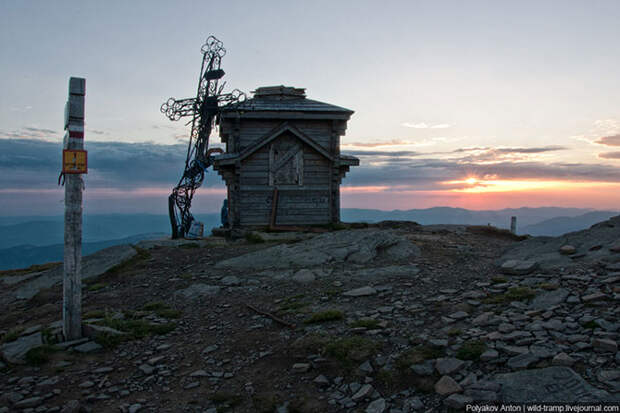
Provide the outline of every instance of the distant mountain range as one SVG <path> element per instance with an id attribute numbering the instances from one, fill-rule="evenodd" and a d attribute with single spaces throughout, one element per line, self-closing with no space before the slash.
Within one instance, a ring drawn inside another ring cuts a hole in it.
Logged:
<path id="1" fill-rule="evenodd" d="M 22 245 L 6 248 L 0 250 L 0 269 L 10 269 L 25 268 L 34 264 L 38 264 L 50 262 L 58 262 L 63 261 L 64 249 L 64 243 L 45 246 Z M 133 244 L 146 239 L 154 239 L 163 237 L 167 235 L 163 233 L 155 233 L 151 234 L 144 234 L 118 239 L 96 242 L 91 242 L 83 243 L 82 248 L 82 254 L 87 255 L 97 251 L 111 246 L 123 244 Z"/>
<path id="2" fill-rule="evenodd" d="M 620 213 L 616 211 L 596 211 L 589 209 L 547 207 L 543 208 L 525 208 L 481 211 L 444 207 L 425 209 L 401 210 L 386 211 L 369 209 L 341 209 L 341 217 L 344 222 L 377 222 L 387 220 L 403 220 L 414 221 L 424 225 L 437 224 L 492 225 L 501 228 L 509 228 L 511 216 L 517 216 L 518 234 L 545 235 L 554 236 L 587 228 L 596 223 L 607 219 Z M 64 225 L 62 216 L 35 216 L 27 217 L 0 217 L 0 270 L 25 267 L 35 264 L 62 260 L 63 238 Z M 88 254 L 109 246 L 166 236 L 170 231 L 168 215 L 132 214 L 110 214 L 108 215 L 88 215 L 84 216 L 83 254 Z M 205 233 L 209 233 L 211 228 L 220 226 L 220 214 L 195 214 L 196 218 L 205 224 Z"/>
<path id="3" fill-rule="evenodd" d="M 536 208 L 524 208 L 480 211 L 446 207 L 436 207 L 427 209 L 400 210 L 386 211 L 367 209 L 341 209 L 341 219 L 346 222 L 377 222 L 385 220 L 403 220 L 414 221 L 422 225 L 441 224 L 490 225 L 500 228 L 509 228 L 512 215 L 517 217 L 517 230 L 518 234 L 547 235 L 554 236 L 567 232 L 587 228 L 593 224 L 607 219 L 620 213 L 616 211 L 595 211 L 588 209 L 550 207 Z"/>

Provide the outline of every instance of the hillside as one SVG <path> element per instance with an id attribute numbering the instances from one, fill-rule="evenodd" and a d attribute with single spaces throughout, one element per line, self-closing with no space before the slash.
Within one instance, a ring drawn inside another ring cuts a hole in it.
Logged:
<path id="1" fill-rule="evenodd" d="M 597 226 L 605 238 L 597 246 L 596 260 L 580 260 L 584 242 L 568 252 L 548 243 L 544 254 L 571 254 L 569 264 L 538 266 L 536 258 L 504 260 L 504 253 L 519 257 L 521 247 L 531 253 L 531 240 L 520 241 L 506 232 L 484 226 L 476 227 L 388 222 L 320 234 L 256 233 L 236 242 L 212 237 L 199 241 L 149 241 L 89 256 L 83 298 L 87 337 L 83 341 L 25 352 L 37 344 L 58 340 L 62 298 L 59 270 L 2 272 L 0 331 L 4 339 L 0 405 L 7 410 L 85 408 L 93 411 L 222 412 L 340 412 L 449 411 L 472 403 L 545 401 L 559 403 L 620 401 L 619 353 L 620 225 L 619 217 Z M 121 253 L 130 258 L 119 266 L 111 259 Z M 586 230 L 574 240 L 587 239 Z"/>

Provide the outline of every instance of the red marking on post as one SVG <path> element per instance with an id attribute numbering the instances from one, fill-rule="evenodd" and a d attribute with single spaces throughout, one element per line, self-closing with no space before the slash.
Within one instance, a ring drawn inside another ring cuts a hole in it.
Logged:
<path id="1" fill-rule="evenodd" d="M 78 131 L 71 131 L 70 129 L 69 133 L 69 137 L 71 138 L 75 138 L 82 139 L 84 138 L 84 132 Z"/>

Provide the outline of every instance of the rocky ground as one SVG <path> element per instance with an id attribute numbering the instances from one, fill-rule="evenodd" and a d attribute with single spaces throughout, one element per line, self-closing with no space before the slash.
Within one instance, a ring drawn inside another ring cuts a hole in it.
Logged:
<path id="1" fill-rule="evenodd" d="M 214 238 L 197 241 L 151 241 L 86 258 L 89 269 L 83 289 L 84 340 L 63 344 L 60 329 L 62 294 L 58 269 L 37 268 L 0 274 L 0 342 L 0 412 L 225 412 L 398 412 L 459 410 L 470 403 L 547 401 L 551 402 L 620 401 L 619 302 L 620 294 L 620 217 L 572 238 L 519 240 L 509 234 L 486 227 L 420 226 L 412 223 L 388 222 L 365 228 L 316 234 L 256 233 L 235 242 Z"/>

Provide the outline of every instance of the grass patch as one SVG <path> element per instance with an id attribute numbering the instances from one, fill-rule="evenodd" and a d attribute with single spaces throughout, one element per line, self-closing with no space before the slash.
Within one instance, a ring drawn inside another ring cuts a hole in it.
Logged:
<path id="1" fill-rule="evenodd" d="M 265 240 L 262 236 L 257 233 L 253 232 L 250 232 L 246 234 L 245 238 L 247 242 L 251 244 L 256 244 L 263 243 L 266 241 Z"/>
<path id="2" fill-rule="evenodd" d="M 116 334 L 112 334 L 105 332 L 101 332 L 95 337 L 94 341 L 106 349 L 112 349 L 118 346 L 119 344 L 128 339 L 126 336 Z"/>
<path id="3" fill-rule="evenodd" d="M 44 364 L 49 361 L 51 354 L 59 350 L 58 348 L 52 345 L 42 345 L 31 349 L 25 354 L 25 358 L 26 362 L 30 365 L 37 366 Z"/>
<path id="4" fill-rule="evenodd" d="M 478 360 L 480 356 L 486 349 L 486 344 L 479 340 L 470 340 L 463 343 L 462 347 L 458 350 L 456 354 L 456 358 L 463 360 Z"/>
<path id="5" fill-rule="evenodd" d="M 178 277 L 184 280 L 189 280 L 193 278 L 193 275 L 190 273 L 184 273 L 178 276 Z"/>
<path id="6" fill-rule="evenodd" d="M 0 338 L 0 344 L 2 343 L 6 343 L 15 341 L 21 334 L 24 330 L 24 328 L 22 327 L 17 327 L 12 329 L 11 329 L 7 332 L 1 337 Z"/>
<path id="7" fill-rule="evenodd" d="M 406 370 L 412 365 L 421 363 L 427 360 L 439 358 L 445 355 L 445 349 L 428 345 L 419 345 L 408 350 L 403 353 L 396 359 L 395 364 L 399 370 Z"/>
<path id="8" fill-rule="evenodd" d="M 451 328 L 451 329 L 447 331 L 447 335 L 451 337 L 454 337 L 458 336 L 462 334 L 462 330 L 457 328 Z"/>
<path id="9" fill-rule="evenodd" d="M 380 344 L 372 340 L 357 336 L 352 337 L 342 338 L 330 342 L 325 348 L 324 351 L 325 355 L 335 358 L 345 364 L 351 364 L 352 362 L 364 360 L 376 353 L 380 347 Z"/>
<path id="10" fill-rule="evenodd" d="M 116 275 L 126 271 L 129 268 L 152 257 L 149 251 L 145 249 L 136 247 L 133 248 L 137 251 L 137 254 L 124 262 L 117 265 L 111 268 L 101 276 Z"/>
<path id="11" fill-rule="evenodd" d="M 200 245 L 197 243 L 191 242 L 189 243 L 184 243 L 179 245 L 178 248 L 189 249 L 193 249 L 200 248 Z"/>
<path id="12" fill-rule="evenodd" d="M 132 338 L 142 338 L 151 335 L 161 335 L 166 334 L 174 330 L 176 327 L 176 323 L 156 324 L 152 324 L 142 319 L 114 319 L 110 317 L 105 317 L 103 321 L 99 324 L 127 333 Z"/>
<path id="13" fill-rule="evenodd" d="M 293 296 L 283 300 L 277 310 L 278 313 L 297 313 L 309 305 L 308 303 L 300 300 L 306 295 L 302 294 L 298 294 L 300 295 Z"/>
<path id="14" fill-rule="evenodd" d="M 492 296 L 486 298 L 482 300 L 483 303 L 488 304 L 497 304 L 514 301 L 522 301 L 532 299 L 536 295 L 535 291 L 528 287 L 514 287 L 509 289 L 506 293 Z"/>
<path id="15" fill-rule="evenodd" d="M 93 310 L 86 312 L 83 314 L 83 318 L 86 319 L 100 318 L 104 318 L 106 314 L 106 312 L 102 310 Z"/>
<path id="16" fill-rule="evenodd" d="M 600 328 L 600 325 L 594 320 L 590 320 L 590 321 L 583 323 L 582 326 L 583 328 L 590 329 Z"/>
<path id="17" fill-rule="evenodd" d="M 108 286 L 108 283 L 98 282 L 100 283 L 95 283 L 88 286 L 87 289 L 87 290 L 92 292 L 100 290 Z"/>
<path id="18" fill-rule="evenodd" d="M 156 301 L 158 302 L 150 302 L 144 305 L 143 304 L 142 310 L 147 311 L 156 311 L 168 309 L 169 307 L 168 305 L 160 301 Z"/>
<path id="19" fill-rule="evenodd" d="M 5 276 L 13 276 L 26 274 L 34 272 L 39 272 L 47 270 L 53 268 L 62 264 L 62 262 L 49 262 L 51 263 L 40 264 L 36 264 L 26 268 L 21 269 L 1 270 L 0 273 L 0 277 Z"/>
<path id="20" fill-rule="evenodd" d="M 497 238 L 510 239 L 510 240 L 521 241 L 530 237 L 527 235 L 517 235 L 512 233 L 506 229 L 502 229 L 489 225 L 476 225 L 472 226 L 466 226 L 467 231 L 476 234 L 480 234 Z"/>
<path id="21" fill-rule="evenodd" d="M 349 325 L 351 326 L 349 327 L 356 328 L 360 328 L 362 327 L 368 329 L 375 329 L 379 328 L 379 326 L 380 322 L 378 320 L 369 318 L 367 319 L 363 319 L 357 320 Z"/>
<path id="22" fill-rule="evenodd" d="M 540 283 L 538 286 L 538 288 L 550 291 L 551 290 L 555 290 L 559 287 L 557 284 L 547 283 Z"/>
<path id="23" fill-rule="evenodd" d="M 331 321 L 340 320 L 343 318 L 343 313 L 339 310 L 328 310 L 320 312 L 315 313 L 303 322 L 306 324 L 310 324 L 327 322 Z"/>
<path id="24" fill-rule="evenodd" d="M 165 309 L 159 310 L 155 312 L 159 317 L 170 319 L 176 319 L 180 318 L 182 314 L 182 310 L 170 309 L 172 308 L 167 308 Z"/>
<path id="25" fill-rule="evenodd" d="M 508 281 L 505 277 L 499 276 L 495 276 L 491 278 L 491 282 L 495 284 L 499 284 L 508 282 Z"/>

